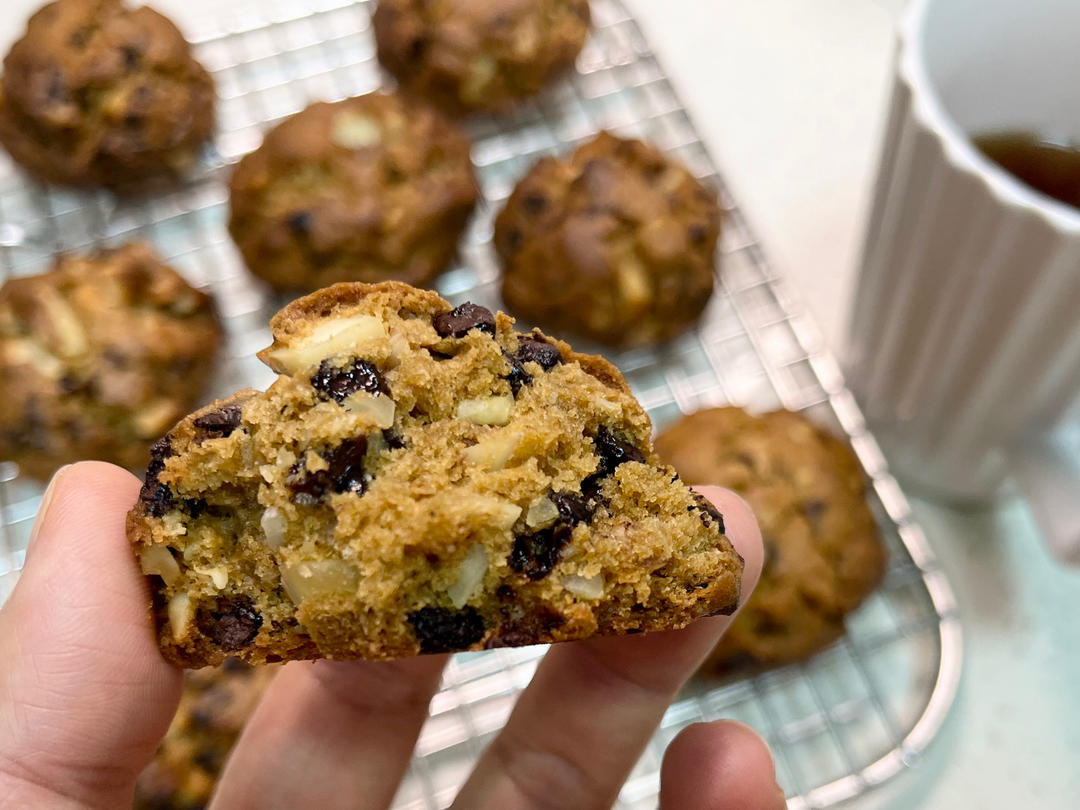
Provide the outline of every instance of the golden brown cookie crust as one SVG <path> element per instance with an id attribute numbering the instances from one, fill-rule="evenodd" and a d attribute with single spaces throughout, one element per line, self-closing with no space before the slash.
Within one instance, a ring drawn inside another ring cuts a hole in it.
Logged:
<path id="1" fill-rule="evenodd" d="M 84 459 L 101 459 L 132 468 L 146 465 L 148 447 L 200 398 L 211 375 L 222 333 L 211 298 L 191 286 L 144 245 L 135 243 L 85 256 L 62 255 L 48 273 L 8 279 L 0 290 L 0 458 L 17 461 L 22 472 L 45 479 L 61 465 Z"/>
<path id="2" fill-rule="evenodd" d="M 136 191 L 165 179 L 175 179 L 194 165 L 199 149 L 211 134 L 214 126 L 214 87 L 208 72 L 192 57 L 188 43 L 170 20 L 148 7 L 128 8 L 119 0 L 57 0 L 42 7 L 29 20 L 25 34 L 12 47 L 4 61 L 4 71 L 0 86 L 0 140 L 15 160 L 42 180 L 69 185 L 101 185 L 119 191 Z"/>
<path id="3" fill-rule="evenodd" d="M 720 215 L 715 196 L 685 169 L 650 145 L 602 133 L 566 158 L 544 157 L 521 179 L 495 223 L 494 244 L 504 266 L 502 296 L 512 312 L 546 329 L 584 336 L 614 347 L 632 347 L 666 340 L 692 327 L 708 302 L 714 285 L 713 259 L 720 228 Z"/>
<path id="4" fill-rule="evenodd" d="M 181 421 L 158 446 L 139 502 L 128 517 L 129 535 L 152 588 L 160 645 L 169 661 L 191 667 L 213 664 L 229 653 L 253 662 L 315 657 L 375 659 L 682 627 L 701 615 L 732 612 L 737 602 L 742 562 L 723 533 L 722 517 L 659 463 L 650 446 L 650 422 L 614 366 L 540 334 L 517 334 L 511 318 L 469 304 L 454 308 L 437 295 L 398 283 L 337 285 L 292 303 L 272 319 L 274 344 L 259 355 L 281 375 L 266 392 L 242 391 Z"/>
<path id="5" fill-rule="evenodd" d="M 535 94 L 573 65 L 587 37 L 591 11 L 586 0 L 380 0 L 372 18 L 379 59 L 405 91 L 421 97 L 456 116 L 475 110 L 502 111 Z"/>
<path id="6" fill-rule="evenodd" d="M 749 502 L 757 516 L 765 544 L 765 565 L 759 584 L 709 661 L 719 669 L 748 660 L 770 665 L 806 658 L 844 633 L 844 618 L 876 588 L 884 573 L 886 552 L 867 502 L 863 475 L 849 447 L 800 415 L 784 410 L 753 416 L 738 408 L 727 407 L 697 411 L 665 430 L 656 440 L 656 451 L 690 484 L 714 484 L 732 488 Z"/>
<path id="7" fill-rule="evenodd" d="M 179 705 L 172 722 L 151 763 L 137 778 L 133 810 L 203 810 L 209 805 L 212 794 L 229 753 L 279 668 L 274 666 L 253 668 L 235 659 L 228 659 L 219 667 L 186 672 Z"/>
<path id="8" fill-rule="evenodd" d="M 393 279 L 424 286 L 448 265 L 477 198 L 477 190 L 469 155 L 470 145 L 461 128 L 423 103 L 408 104 L 395 94 L 373 93 L 333 103 L 316 103 L 271 129 L 260 147 L 240 161 L 231 179 L 229 230 L 251 271 L 278 289 L 311 290 L 342 281 L 374 282 Z"/>

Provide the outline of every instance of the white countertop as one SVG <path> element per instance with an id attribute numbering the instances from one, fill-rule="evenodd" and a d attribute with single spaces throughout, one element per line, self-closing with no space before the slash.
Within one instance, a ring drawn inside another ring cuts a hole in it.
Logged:
<path id="1" fill-rule="evenodd" d="M 904 0 L 627 0 L 676 85 L 774 266 L 797 286 L 833 349 L 840 353 L 855 271 L 864 206 L 873 178 L 879 131 L 890 85 L 893 21 Z M 956 590 L 966 632 L 965 676 L 959 699 L 941 735 L 919 767 L 854 805 L 860 808 L 1066 808 L 1080 806 L 1080 635 L 1074 623 L 1080 594 L 1080 572 L 1061 569 L 1044 552 L 1026 505 L 1013 500 L 995 511 L 967 513 L 916 500 L 915 509 Z M 157 0 L 156 5 L 183 26 L 221 7 L 223 0 Z M 39 0 L 4 0 L 0 20 L 0 48 L 5 49 Z"/>

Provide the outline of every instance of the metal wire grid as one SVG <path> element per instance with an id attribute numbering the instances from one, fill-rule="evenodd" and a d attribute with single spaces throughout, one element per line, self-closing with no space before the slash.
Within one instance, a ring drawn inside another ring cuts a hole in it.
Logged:
<path id="1" fill-rule="evenodd" d="M 655 807 L 661 757 L 669 740 L 689 723 L 721 717 L 740 719 L 761 731 L 773 747 L 790 808 L 823 808 L 865 792 L 914 763 L 939 728 L 955 693 L 960 671 L 961 632 L 951 591 L 821 337 L 768 264 L 718 175 L 692 124 L 636 24 L 618 0 L 593 0 L 594 31 L 574 75 L 508 119 L 480 119 L 470 124 L 483 199 L 461 247 L 459 263 L 440 278 L 438 288 L 446 297 L 498 306 L 497 269 L 490 245 L 492 216 L 530 163 L 542 154 L 569 150 L 602 128 L 647 138 L 688 165 L 697 176 L 719 189 L 726 216 L 720 256 L 721 280 L 699 329 L 658 350 L 644 349 L 612 355 L 658 426 L 701 407 L 732 402 L 756 410 L 787 406 L 850 438 L 870 480 L 872 503 L 892 556 L 883 587 L 849 620 L 847 637 L 811 661 L 748 679 L 722 682 L 700 677 L 691 682 L 670 709 L 618 798 L 620 810 Z M 336 99 L 370 90 L 381 84 L 369 28 L 369 3 L 346 0 L 280 0 L 236 6 L 192 33 L 200 58 L 214 74 L 221 98 L 219 133 L 196 178 L 170 194 L 122 203 L 107 194 L 75 194 L 30 184 L 7 163 L 0 166 L 0 277 L 40 270 L 54 251 L 145 237 L 194 284 L 213 291 L 229 336 L 229 355 L 213 388 L 216 396 L 246 385 L 263 386 L 273 377 L 253 355 L 269 341 L 266 319 L 280 304 L 246 273 L 225 232 L 225 171 L 238 157 L 257 145 L 264 129 L 315 99 Z M 447 806 L 482 749 L 502 725 L 544 651 L 540 647 L 458 655 L 450 663 L 395 807 L 416 810 Z M 42 487 L 0 463 L 0 601 L 14 584 Z"/>

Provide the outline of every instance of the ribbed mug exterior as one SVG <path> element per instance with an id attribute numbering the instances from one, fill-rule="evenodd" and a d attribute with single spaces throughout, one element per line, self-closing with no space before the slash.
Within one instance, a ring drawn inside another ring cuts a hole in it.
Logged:
<path id="1" fill-rule="evenodd" d="M 993 497 L 1007 475 L 1009 452 L 1016 443 L 1057 423 L 1080 394 L 1080 213 L 1040 197 L 984 159 L 945 113 L 930 86 L 917 43 L 924 2 L 915 5 L 904 28 L 879 173 L 867 229 L 846 354 L 852 387 L 892 464 L 904 478 L 942 494 L 965 499 Z"/>

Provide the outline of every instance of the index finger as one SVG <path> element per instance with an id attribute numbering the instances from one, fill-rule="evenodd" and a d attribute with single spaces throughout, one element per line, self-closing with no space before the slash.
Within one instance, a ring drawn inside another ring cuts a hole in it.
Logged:
<path id="1" fill-rule="evenodd" d="M 603 637 L 551 647 L 501 733 L 487 749 L 453 806 L 473 810 L 521 810 L 544 807 L 609 808 L 672 698 L 720 638 L 734 616 L 701 619 L 683 630 L 622 637 Z M 716 487 L 699 487 L 723 515 L 729 538 L 745 561 L 740 607 L 744 605 L 759 577 L 763 558 L 760 532 L 751 510 L 738 495 Z"/>

